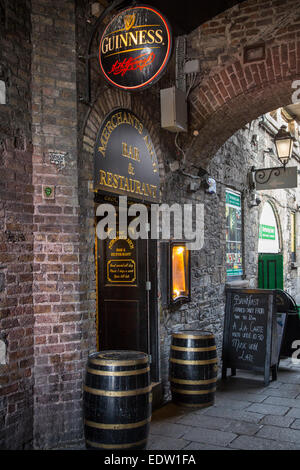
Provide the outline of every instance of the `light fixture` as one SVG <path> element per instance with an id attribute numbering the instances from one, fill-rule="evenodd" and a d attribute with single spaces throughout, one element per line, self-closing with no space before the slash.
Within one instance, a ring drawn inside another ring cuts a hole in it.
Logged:
<path id="1" fill-rule="evenodd" d="M 172 241 L 170 244 L 170 281 L 171 279 L 170 288 L 169 298 L 171 305 L 180 301 L 190 301 L 190 253 L 186 246 L 185 242 Z"/>
<path id="2" fill-rule="evenodd" d="M 293 138 L 290 133 L 286 129 L 286 125 L 282 125 L 274 139 L 276 147 L 278 157 L 282 163 L 284 167 L 287 163 L 291 157 L 293 148 Z"/>

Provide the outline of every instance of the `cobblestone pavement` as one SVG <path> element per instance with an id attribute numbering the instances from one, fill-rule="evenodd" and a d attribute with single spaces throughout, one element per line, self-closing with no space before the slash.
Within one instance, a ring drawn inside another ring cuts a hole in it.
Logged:
<path id="1" fill-rule="evenodd" d="M 272 382 L 266 387 L 263 382 L 263 376 L 252 372 L 237 371 L 236 377 L 228 377 L 226 382 L 219 381 L 214 405 L 203 409 L 190 409 L 177 406 L 171 402 L 159 409 L 153 412 L 147 450 L 223 450 L 227 449 L 260 450 L 300 450 L 300 365 L 293 365 L 290 358 L 280 362 L 277 381 Z"/>

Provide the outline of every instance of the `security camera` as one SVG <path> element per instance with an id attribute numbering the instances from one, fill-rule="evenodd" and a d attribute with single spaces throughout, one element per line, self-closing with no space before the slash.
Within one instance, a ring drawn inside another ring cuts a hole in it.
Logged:
<path id="1" fill-rule="evenodd" d="M 255 207 L 259 205 L 260 205 L 261 201 L 262 202 L 261 200 L 256 193 L 252 193 L 250 198 L 249 205 L 250 209 L 251 207 Z"/>
<path id="2" fill-rule="evenodd" d="M 202 183 L 206 193 L 215 194 L 216 194 L 217 191 L 216 186 L 216 181 L 211 177 L 207 174 L 205 174 L 202 178 Z"/>

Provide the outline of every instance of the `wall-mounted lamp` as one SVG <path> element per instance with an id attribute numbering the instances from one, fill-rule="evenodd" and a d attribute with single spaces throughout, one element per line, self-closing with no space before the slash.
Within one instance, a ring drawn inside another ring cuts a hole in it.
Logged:
<path id="1" fill-rule="evenodd" d="M 286 125 L 282 125 L 278 132 L 274 138 L 275 143 L 278 157 L 282 163 L 284 167 L 288 162 L 291 157 L 293 148 L 293 138 L 290 133 L 286 130 Z"/>
<path id="2" fill-rule="evenodd" d="M 180 301 L 190 301 L 190 252 L 187 248 L 185 242 L 177 241 L 171 241 L 170 244 L 170 279 L 169 300 L 172 305 Z"/>

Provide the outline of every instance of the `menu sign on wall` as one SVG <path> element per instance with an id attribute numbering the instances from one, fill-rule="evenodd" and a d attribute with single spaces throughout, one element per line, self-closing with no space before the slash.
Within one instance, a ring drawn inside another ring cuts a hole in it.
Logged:
<path id="1" fill-rule="evenodd" d="M 123 284 L 134 285 L 136 282 L 136 248 L 133 240 L 129 239 L 122 239 L 118 237 L 111 240 L 106 246 L 106 284 Z"/>
<path id="2" fill-rule="evenodd" d="M 140 90 L 152 84 L 158 80 L 165 69 L 171 54 L 171 35 L 170 28 L 165 18 L 158 11 L 151 7 L 147 6 L 136 6 L 122 11 L 117 15 L 113 19 L 106 28 L 101 38 L 99 50 L 99 57 L 100 67 L 105 77 L 112 85 L 129 91 L 136 90 Z"/>

